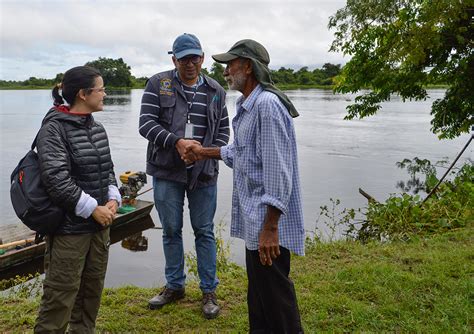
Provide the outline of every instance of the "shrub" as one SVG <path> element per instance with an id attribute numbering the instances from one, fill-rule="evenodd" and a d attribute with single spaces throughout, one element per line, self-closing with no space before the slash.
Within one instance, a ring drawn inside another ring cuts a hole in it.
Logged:
<path id="1" fill-rule="evenodd" d="M 355 233 L 355 238 L 362 241 L 387 239 L 394 240 L 408 240 L 416 236 L 423 236 L 431 234 L 444 232 L 452 229 L 472 225 L 474 218 L 474 166 L 472 162 L 468 162 L 456 172 L 454 179 L 443 182 L 432 197 L 423 203 L 420 195 L 411 195 L 406 193 L 391 196 L 383 203 L 369 203 L 366 214 L 366 219 L 358 230 L 352 229 Z M 433 174 L 425 179 L 432 180 Z"/>

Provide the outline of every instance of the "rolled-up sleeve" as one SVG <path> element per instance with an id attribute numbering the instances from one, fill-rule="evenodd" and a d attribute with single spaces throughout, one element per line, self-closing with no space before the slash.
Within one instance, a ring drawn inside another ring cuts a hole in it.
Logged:
<path id="1" fill-rule="evenodd" d="M 86 218 L 90 217 L 95 209 L 98 205 L 97 200 L 96 200 L 88 194 L 83 191 L 82 190 L 81 196 L 75 208 L 75 213 L 76 215 L 86 219 Z"/>
<path id="2" fill-rule="evenodd" d="M 289 201 L 291 195 L 293 167 L 293 152 L 289 135 L 288 130 L 286 126 L 284 113 L 288 113 L 278 101 L 269 101 L 271 102 L 263 105 L 264 109 L 260 111 L 261 119 L 261 131 L 260 140 L 256 143 L 261 147 L 257 147 L 257 151 L 261 151 L 263 174 L 264 195 L 262 197 L 262 202 L 267 205 L 270 205 L 280 210 L 283 214 L 287 214 Z"/>
<path id="3" fill-rule="evenodd" d="M 117 186 L 113 185 L 109 185 L 108 190 L 108 199 L 111 200 L 116 200 L 118 204 L 119 208 L 122 204 L 122 198 L 119 190 Z"/>
<path id="4" fill-rule="evenodd" d="M 220 147 L 220 152 L 221 158 L 228 167 L 233 168 L 234 154 L 235 150 L 234 149 L 234 143 L 228 145 Z"/>

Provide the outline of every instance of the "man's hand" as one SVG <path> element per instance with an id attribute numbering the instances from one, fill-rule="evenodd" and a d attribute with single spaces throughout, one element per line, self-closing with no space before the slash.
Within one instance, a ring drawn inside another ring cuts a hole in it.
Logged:
<path id="1" fill-rule="evenodd" d="M 97 206 L 93 212 L 92 215 L 96 222 L 105 227 L 111 225 L 114 219 L 114 213 L 106 206 Z"/>
<path id="2" fill-rule="evenodd" d="M 194 152 L 194 151 L 191 146 L 196 146 L 200 148 L 201 144 L 197 141 L 193 140 L 185 139 L 180 138 L 176 143 L 176 148 L 182 160 L 183 160 L 188 164 L 198 160 L 198 158 Z"/>
<path id="3" fill-rule="evenodd" d="M 202 155 L 203 148 L 200 143 L 194 144 L 196 143 L 194 143 L 187 146 L 186 149 L 184 156 L 181 158 L 185 161 L 186 165 L 194 162 L 198 160 L 202 160 L 204 158 Z"/>
<path id="4" fill-rule="evenodd" d="M 278 221 L 281 214 L 281 211 L 272 206 L 268 206 L 264 224 L 260 233 L 259 237 L 259 241 L 258 248 L 261 264 L 271 266 L 272 264 L 272 259 L 276 259 L 280 254 L 279 244 L 278 227 Z"/>
<path id="5" fill-rule="evenodd" d="M 113 214 L 115 215 L 117 213 L 118 207 L 118 202 L 115 200 L 109 200 L 106 204 L 105 206 L 110 209 Z"/>

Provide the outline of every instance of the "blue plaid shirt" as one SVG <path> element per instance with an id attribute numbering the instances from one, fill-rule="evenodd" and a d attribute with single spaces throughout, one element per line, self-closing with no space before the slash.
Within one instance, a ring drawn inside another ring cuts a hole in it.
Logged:
<path id="1" fill-rule="evenodd" d="M 245 100 L 243 95 L 236 102 L 237 113 L 232 122 L 234 133 L 234 143 L 221 147 L 221 157 L 226 164 L 233 169 L 233 187 L 231 236 L 244 239 L 248 250 L 258 250 L 258 239 L 264 220 L 268 204 L 282 211 L 278 226 L 280 245 L 299 255 L 304 255 L 304 227 L 295 135 L 293 120 L 286 109 L 275 94 L 265 91 L 259 84 Z"/>

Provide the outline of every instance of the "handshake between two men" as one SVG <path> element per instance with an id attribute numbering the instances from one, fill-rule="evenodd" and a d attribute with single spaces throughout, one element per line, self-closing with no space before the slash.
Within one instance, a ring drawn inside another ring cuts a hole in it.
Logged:
<path id="1" fill-rule="evenodd" d="M 179 139 L 176 143 L 176 147 L 181 158 L 186 164 L 191 164 L 198 160 L 209 159 L 220 159 L 220 147 L 206 148 L 202 147 L 201 143 L 195 140 L 187 139 Z"/>

